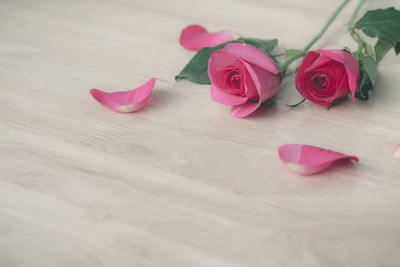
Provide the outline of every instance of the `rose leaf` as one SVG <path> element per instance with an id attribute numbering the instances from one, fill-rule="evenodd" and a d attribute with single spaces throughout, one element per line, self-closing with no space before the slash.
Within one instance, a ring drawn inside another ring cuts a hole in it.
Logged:
<path id="1" fill-rule="evenodd" d="M 271 56 L 271 53 L 273 49 L 277 46 L 278 42 L 278 40 L 276 39 L 269 40 L 265 40 L 253 38 L 243 38 L 244 43 L 252 45 L 256 47 L 268 55 Z"/>
<path id="2" fill-rule="evenodd" d="M 379 63 L 391 48 L 391 46 L 379 40 L 378 41 L 374 48 L 376 56 L 376 62 Z"/>
<path id="3" fill-rule="evenodd" d="M 365 34 L 371 37 L 376 37 L 380 42 L 390 46 L 395 49 L 396 54 L 400 54 L 400 10 L 391 7 L 386 9 L 378 9 L 369 11 L 355 24 L 355 28 L 362 30 Z M 382 53 L 385 49 L 379 51 L 380 55 L 376 57 L 379 62 L 385 53 Z M 380 44 L 379 50 L 383 48 Z"/>
<path id="4" fill-rule="evenodd" d="M 397 42 L 396 47 L 395 45 L 395 50 L 396 54 L 399 54 L 400 52 L 400 42 Z"/>
<path id="5" fill-rule="evenodd" d="M 371 56 L 360 54 L 359 62 L 360 66 L 360 72 L 359 87 L 357 88 L 356 95 L 357 98 L 363 100 L 368 100 L 369 98 L 370 90 L 371 92 L 374 88 L 375 81 L 377 76 L 377 64 Z"/>
<path id="6" fill-rule="evenodd" d="M 179 74 L 179 75 L 175 76 L 175 80 L 186 79 L 199 84 L 209 84 L 211 83 L 209 79 L 207 70 L 208 66 L 208 61 L 211 54 L 217 50 L 221 49 L 230 43 L 234 43 L 232 41 L 213 47 L 207 47 L 200 49 Z"/>

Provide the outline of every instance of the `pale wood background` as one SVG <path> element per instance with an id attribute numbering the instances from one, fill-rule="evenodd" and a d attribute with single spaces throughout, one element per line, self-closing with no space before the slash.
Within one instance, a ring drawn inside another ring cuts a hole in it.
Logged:
<path id="1" fill-rule="evenodd" d="M 367 103 L 354 104 L 348 101 L 330 110 L 308 103 L 292 110 L 285 106 L 300 101 L 292 76 L 283 82 L 281 93 L 274 104 L 245 119 L 235 119 L 230 115 L 229 108 L 211 101 L 208 87 L 184 81 L 176 83 L 173 78 L 194 54 L 179 46 L 178 40 L 181 28 L 193 23 L 201 23 L 212 31 L 232 29 L 247 37 L 278 38 L 282 47 L 300 48 L 313 36 L 340 1 L 324 0 L 313 1 L 213 0 L 192 1 L 178 0 L 102 0 L 0 0 L 0 267 L 35 266 L 231 266 L 364 266 L 400 266 L 400 162 L 392 157 L 392 151 L 400 141 L 400 57 L 395 58 L 392 51 L 382 62 L 375 96 Z M 329 148 L 360 157 L 360 164 L 346 163 L 317 176 L 301 177 L 287 171 L 278 158 L 277 147 L 285 143 L 303 143 Z M 134 88 L 154 76 L 159 78 L 156 88 L 144 109 L 134 114 L 120 114 L 107 110 L 92 99 L 87 91 L 92 88 L 114 91 Z M 356 47 L 346 33 L 346 22 L 357 1 L 351 2 L 316 48 Z M 368 8 L 400 6 L 399 1 L 376 1 L 368 3 Z"/>

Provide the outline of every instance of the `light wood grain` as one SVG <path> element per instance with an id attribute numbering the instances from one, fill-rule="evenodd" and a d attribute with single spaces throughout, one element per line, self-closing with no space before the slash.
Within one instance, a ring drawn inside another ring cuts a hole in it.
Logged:
<path id="1" fill-rule="evenodd" d="M 82 0 L 0 0 L 0 267 L 39 266 L 120 266 L 319 266 L 400 266 L 400 162 L 391 155 L 396 144 L 400 142 L 400 60 L 391 51 L 380 66 L 376 92 L 370 102 L 354 104 L 348 101 L 330 110 L 308 103 L 292 110 L 285 106 L 301 99 L 294 87 L 293 77 L 287 78 L 275 103 L 242 120 L 231 117 L 229 108 L 210 101 L 209 87 L 184 81 L 176 83 L 173 78 L 194 54 L 179 46 L 178 39 L 181 29 L 189 24 L 199 23 L 212 30 L 232 29 L 247 37 L 278 38 L 282 47 L 300 48 L 313 36 L 340 1 L 322 0 L 249 1 L 119 0 L 108 1 Z M 319 175 L 304 178 L 288 172 L 277 157 L 277 146 L 286 143 L 302 143 L 325 147 L 360 157 L 360 164 L 346 163 Z M 155 90 L 144 109 L 134 114 L 119 114 L 109 111 L 91 99 L 88 89 L 95 88 L 111 91 L 135 88 L 153 76 L 159 77 Z M 346 20 L 357 2 L 353 1 L 315 48 L 338 48 L 355 45 L 346 34 Z M 372 1 L 366 8 L 400 6 L 399 1 Z"/>

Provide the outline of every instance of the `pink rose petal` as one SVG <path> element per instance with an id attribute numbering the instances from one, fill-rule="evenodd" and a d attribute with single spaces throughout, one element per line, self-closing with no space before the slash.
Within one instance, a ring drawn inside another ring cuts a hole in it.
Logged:
<path id="1" fill-rule="evenodd" d="M 231 115 L 235 117 L 236 118 L 243 118 L 254 112 L 254 111 L 260 107 L 260 103 L 258 102 L 246 102 L 246 103 L 239 105 L 232 106 L 231 111 Z"/>
<path id="2" fill-rule="evenodd" d="M 398 144 L 395 149 L 393 153 L 393 157 L 397 159 L 400 159 L 400 144 Z"/>
<path id="3" fill-rule="evenodd" d="M 228 45 L 222 50 L 233 58 L 238 58 L 245 62 L 250 63 L 259 67 L 273 74 L 278 74 L 280 70 L 279 69 L 278 65 L 263 52 L 259 49 L 253 46 L 248 44 L 237 43 L 228 44 Z"/>
<path id="4" fill-rule="evenodd" d="M 222 104 L 229 105 L 237 105 L 245 103 L 248 100 L 247 97 L 238 96 L 236 95 L 228 94 L 224 92 L 215 85 L 212 84 L 211 87 L 211 96 L 214 101 Z"/>
<path id="5" fill-rule="evenodd" d="M 104 106 L 117 112 L 125 113 L 129 113 L 134 112 L 142 108 L 151 94 L 156 82 L 156 78 L 152 78 L 147 82 L 143 85 L 135 89 L 127 91 L 115 92 L 110 93 L 106 92 L 96 89 L 91 89 L 90 92 L 94 99 Z"/>
<path id="6" fill-rule="evenodd" d="M 234 105 L 231 110 L 232 115 L 237 118 L 243 118 L 247 116 L 252 113 L 259 108 L 261 104 L 275 96 L 278 93 L 280 85 L 280 80 L 279 76 L 273 74 L 262 69 L 255 65 L 242 61 L 247 68 L 247 70 L 251 78 L 255 88 L 258 94 L 258 98 L 259 98 L 257 102 L 250 102 L 250 101 L 240 105 Z"/>
<path id="7" fill-rule="evenodd" d="M 357 157 L 340 153 L 334 151 L 312 146 L 297 144 L 284 144 L 286 145 L 281 145 L 278 149 L 279 156 L 283 163 L 292 171 L 298 174 L 303 175 L 308 175 L 315 174 L 321 172 L 327 168 L 336 161 L 343 159 L 350 159 L 358 162 L 359 160 Z"/>
<path id="8" fill-rule="evenodd" d="M 346 67 L 346 71 L 348 76 L 348 80 L 353 102 L 355 102 L 355 95 L 358 85 L 359 78 L 360 74 L 360 70 L 359 65 L 357 61 L 351 53 L 346 52 L 342 50 L 331 49 L 329 50 L 317 50 L 320 54 L 328 57 L 338 62 L 342 63 Z"/>
<path id="9" fill-rule="evenodd" d="M 308 72 L 316 69 L 320 67 L 325 65 L 331 61 L 332 61 L 332 59 L 328 57 L 322 55 L 320 56 L 317 55 L 317 58 L 313 60 L 309 67 L 304 70 L 304 72 Z M 314 52 L 316 54 L 311 54 L 313 55 L 318 54 Z M 309 53 L 311 53 L 310 51 Z"/>
<path id="10" fill-rule="evenodd" d="M 226 30 L 213 33 L 209 33 L 205 28 L 199 25 L 190 25 L 182 30 L 180 38 L 180 45 L 189 50 L 197 51 L 205 47 L 213 47 L 235 39 L 234 32 Z"/>

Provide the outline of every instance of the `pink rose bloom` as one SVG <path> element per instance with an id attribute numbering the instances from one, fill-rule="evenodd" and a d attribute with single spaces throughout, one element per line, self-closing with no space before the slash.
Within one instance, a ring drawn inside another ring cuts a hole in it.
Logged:
<path id="1" fill-rule="evenodd" d="M 355 94 L 358 86 L 360 71 L 358 62 L 351 53 L 341 50 L 333 50 L 316 50 L 319 52 L 312 51 L 308 52 L 304 58 L 297 72 L 295 79 L 295 85 L 300 94 L 306 99 L 316 104 L 323 106 L 331 106 L 336 99 L 346 96 L 351 91 L 353 102 L 355 102 Z"/>
<path id="2" fill-rule="evenodd" d="M 218 50 L 211 54 L 208 65 L 208 73 L 211 83 L 211 96 L 214 101 L 226 105 L 232 105 L 231 113 L 234 117 L 241 118 L 245 117 L 259 108 L 261 104 L 266 102 L 278 93 L 280 85 L 281 79 L 279 75 L 279 68 L 277 64 L 264 53 L 252 45 L 238 43 L 227 44 L 223 49 Z"/>

